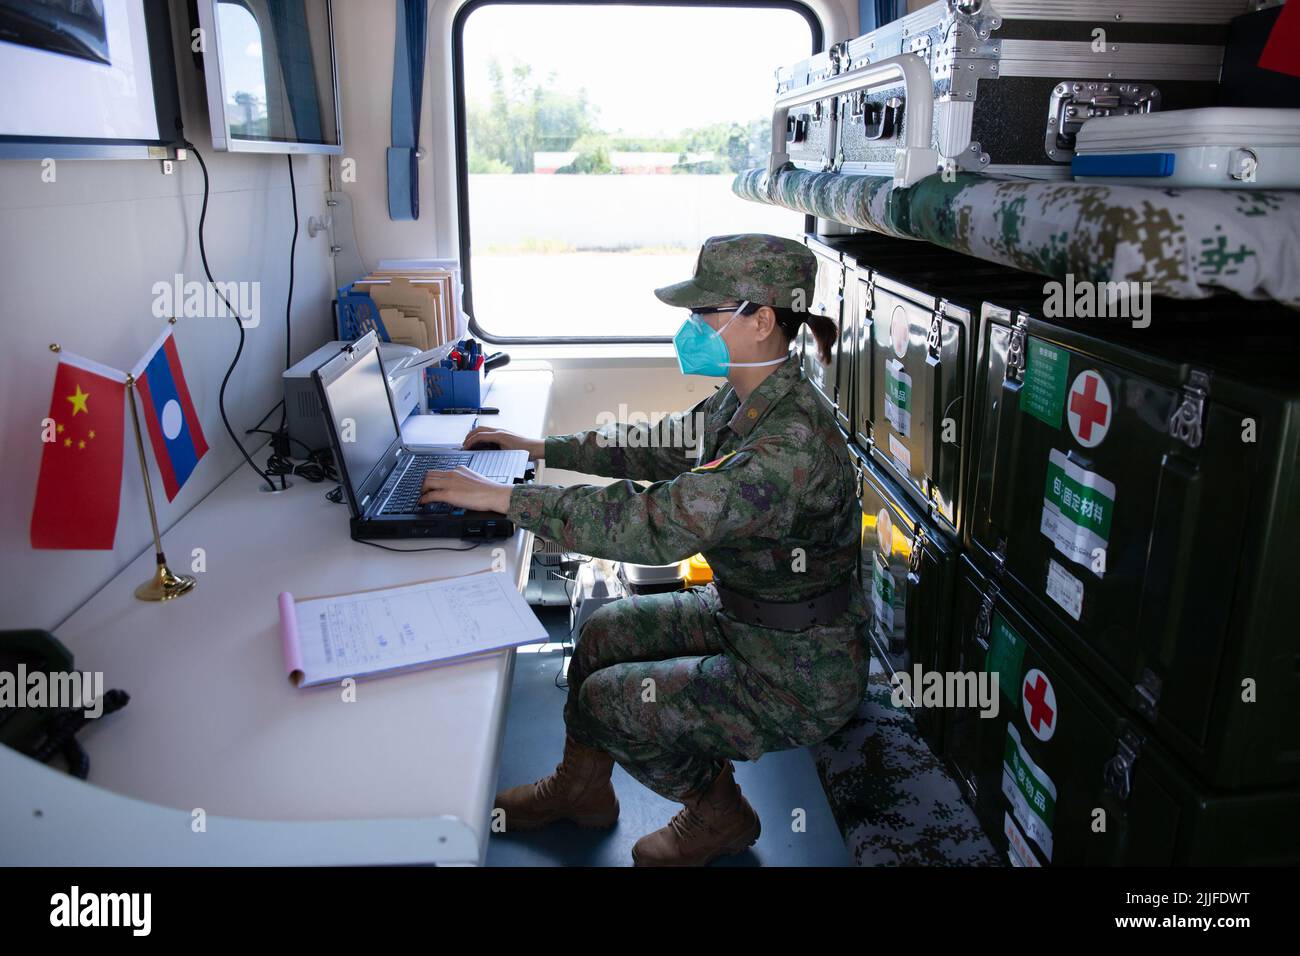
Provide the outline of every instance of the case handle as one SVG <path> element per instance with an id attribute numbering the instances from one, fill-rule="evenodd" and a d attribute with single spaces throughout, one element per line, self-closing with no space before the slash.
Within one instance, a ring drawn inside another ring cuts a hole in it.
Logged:
<path id="1" fill-rule="evenodd" d="M 1007 537 L 1011 512 L 1015 505 L 1015 484 L 1016 468 L 1004 466 L 1004 460 L 1011 448 L 1014 426 L 1018 413 L 1019 398 L 1022 386 L 1020 381 L 1003 378 L 1001 396 L 996 426 L 992 470 L 990 477 L 991 492 L 990 521 L 1002 537 Z"/>
<path id="2" fill-rule="evenodd" d="M 897 97 L 891 97 L 883 104 L 865 104 L 864 111 L 864 138 L 869 141 L 877 141 L 892 138 L 897 124 L 898 116 L 903 104 L 903 100 Z M 872 125 L 872 113 L 879 113 L 879 119 L 874 129 Z"/>

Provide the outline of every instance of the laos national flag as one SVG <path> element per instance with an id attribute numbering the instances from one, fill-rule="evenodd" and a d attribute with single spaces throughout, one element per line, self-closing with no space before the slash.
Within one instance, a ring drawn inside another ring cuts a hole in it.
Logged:
<path id="1" fill-rule="evenodd" d="M 184 376 L 170 324 L 133 372 L 140 395 L 152 446 L 168 500 L 173 500 L 208 449 Z"/>

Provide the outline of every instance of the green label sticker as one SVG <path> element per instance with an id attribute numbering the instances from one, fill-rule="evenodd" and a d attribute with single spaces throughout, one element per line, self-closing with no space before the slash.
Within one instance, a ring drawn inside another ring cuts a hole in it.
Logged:
<path id="1" fill-rule="evenodd" d="M 988 654 L 986 655 L 985 672 L 998 674 L 998 684 L 1004 696 L 1013 704 L 1018 704 L 1017 694 L 1021 679 L 1025 642 L 1010 626 L 999 613 L 994 612 L 990 629 Z"/>
<path id="2" fill-rule="evenodd" d="M 1079 466 L 1057 449 L 1050 451 L 1044 494 L 1044 503 L 1040 529 L 1068 559 L 1091 570 L 1099 577 L 1103 576 L 1095 560 L 1096 552 L 1107 549 L 1115 503 L 1116 487 L 1112 482 Z"/>
<path id="3" fill-rule="evenodd" d="M 1024 749 L 1018 732 L 1014 724 L 1008 724 L 1003 766 L 1002 793 L 1010 802 L 1014 818 L 1022 826 L 1027 837 L 1041 847 L 1050 862 L 1053 846 L 1052 830 L 1058 793 L 1049 776 L 1032 760 Z"/>
<path id="4" fill-rule="evenodd" d="M 895 627 L 895 582 L 892 574 L 880 555 L 876 552 L 873 556 L 873 610 L 878 632 L 885 640 L 892 638 Z"/>
<path id="5" fill-rule="evenodd" d="M 902 362 L 891 360 L 885 363 L 884 405 L 886 418 L 897 433 L 904 438 L 910 436 L 912 377 L 905 372 Z"/>
<path id="6" fill-rule="evenodd" d="M 1069 368 L 1069 353 L 1030 336 L 1027 341 L 1026 366 L 1019 401 L 1020 410 L 1033 416 L 1056 429 L 1060 429 L 1066 394 Z"/>

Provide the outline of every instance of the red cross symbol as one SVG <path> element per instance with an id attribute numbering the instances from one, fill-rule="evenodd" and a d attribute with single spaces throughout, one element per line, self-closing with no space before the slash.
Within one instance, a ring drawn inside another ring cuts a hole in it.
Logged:
<path id="1" fill-rule="evenodd" d="M 1098 400 L 1098 386 L 1100 379 L 1095 373 L 1088 372 L 1083 375 L 1082 391 L 1072 390 L 1070 397 L 1070 412 L 1079 416 L 1078 435 L 1080 441 L 1085 443 L 1090 442 L 1094 425 L 1107 426 L 1110 409 L 1106 402 Z M 1076 382 L 1075 389 L 1080 383 Z"/>
<path id="2" fill-rule="evenodd" d="M 1028 712 L 1027 716 L 1033 731 L 1040 739 L 1046 739 L 1051 736 L 1056 713 L 1052 706 L 1055 696 L 1045 675 L 1040 671 L 1033 671 L 1024 684 L 1024 696 Z M 1052 701 L 1047 700 L 1050 694 Z"/>

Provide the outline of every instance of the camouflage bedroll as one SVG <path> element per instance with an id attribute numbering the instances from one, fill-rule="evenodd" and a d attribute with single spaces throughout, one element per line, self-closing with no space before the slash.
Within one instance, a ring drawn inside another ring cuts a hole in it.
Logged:
<path id="1" fill-rule="evenodd" d="M 762 168 L 739 173 L 731 187 L 739 197 L 898 237 L 923 240 L 961 253 L 1061 280 L 1150 282 L 1152 294 L 1194 300 L 1225 289 L 1248 299 L 1271 299 L 1300 310 L 1300 191 L 1177 189 L 999 178 L 961 172 L 948 179 L 937 173 L 908 188 L 895 188 L 891 178 L 783 169 L 768 183 Z"/>

